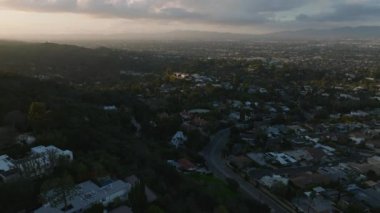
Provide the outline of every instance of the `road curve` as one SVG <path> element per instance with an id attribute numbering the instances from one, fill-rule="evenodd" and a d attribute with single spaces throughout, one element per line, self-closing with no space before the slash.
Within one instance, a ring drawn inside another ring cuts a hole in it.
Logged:
<path id="1" fill-rule="evenodd" d="M 222 179 L 230 178 L 234 180 L 240 184 L 240 189 L 253 199 L 265 204 L 270 207 L 272 212 L 277 213 L 284 213 L 291 212 L 266 194 L 262 192 L 256 188 L 250 183 L 245 180 L 239 175 L 225 165 L 225 162 L 222 158 L 222 151 L 228 142 L 230 133 L 230 129 L 224 129 L 211 136 L 210 143 L 206 146 L 202 152 L 203 156 L 204 156 L 208 166 L 215 176 Z"/>

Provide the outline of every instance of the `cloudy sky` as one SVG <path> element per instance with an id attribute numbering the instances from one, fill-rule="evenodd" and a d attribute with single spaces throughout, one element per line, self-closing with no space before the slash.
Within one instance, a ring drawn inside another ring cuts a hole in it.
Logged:
<path id="1" fill-rule="evenodd" d="M 344 26 L 373 25 L 380 25 L 380 0 L 0 0 L 0 35 L 5 36 L 46 34 L 90 34 L 137 33 L 145 33 L 166 32 L 176 30 L 199 30 L 248 33 L 263 33 L 286 30 L 294 30 L 308 28 L 328 28 Z"/>

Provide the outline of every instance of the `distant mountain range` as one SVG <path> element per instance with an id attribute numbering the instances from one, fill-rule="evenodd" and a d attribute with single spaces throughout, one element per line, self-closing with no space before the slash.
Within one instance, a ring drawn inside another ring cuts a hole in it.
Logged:
<path id="1" fill-rule="evenodd" d="M 361 26 L 359 27 L 347 27 L 328 29 L 316 30 L 318 29 L 308 29 L 296 31 L 288 31 L 268 34 L 262 37 L 274 39 L 380 39 L 380 26 Z"/>
<path id="2" fill-rule="evenodd" d="M 380 26 L 361 26 L 359 27 L 345 27 L 329 29 L 309 29 L 294 31 L 286 31 L 267 34 L 262 35 L 246 34 L 221 33 L 213 32 L 186 31 L 179 31 L 171 33 L 173 35 L 167 34 L 164 38 L 181 38 L 185 40 L 249 40 L 261 39 L 266 40 L 270 39 L 287 40 L 298 40 L 303 39 L 307 40 L 312 39 L 354 39 L 380 39 Z"/>
<path id="3" fill-rule="evenodd" d="M 90 40 L 96 41 L 107 40 L 151 40 L 170 41 L 175 40 L 198 41 L 215 41 L 258 40 L 324 40 L 329 39 L 333 40 L 342 39 L 380 39 L 380 26 L 360 26 L 358 27 L 345 27 L 329 29 L 309 29 L 294 31 L 286 31 L 267 34 L 248 34 L 226 33 L 202 31 L 175 31 L 164 33 L 154 33 L 150 34 L 132 33 L 96 35 L 92 34 L 62 35 L 47 35 L 35 36 L 36 39 L 31 39 L 37 41 L 57 41 Z"/>
<path id="4" fill-rule="evenodd" d="M 380 39 L 380 26 L 362 26 L 358 27 L 345 27 L 329 29 L 309 29 L 294 31 L 286 31 L 267 34 L 262 35 L 252 34 L 221 33 L 219 32 L 195 31 L 175 31 L 167 33 L 155 34 L 137 34 L 115 35 L 113 37 L 121 39 L 125 38 L 128 39 L 132 39 L 136 38 L 144 40 L 149 40 L 153 39 L 158 40 L 180 40 L 205 41 L 248 40 L 266 40 L 270 39 L 281 40 L 298 40 L 303 39 L 307 40 L 312 39 L 360 39 Z"/>

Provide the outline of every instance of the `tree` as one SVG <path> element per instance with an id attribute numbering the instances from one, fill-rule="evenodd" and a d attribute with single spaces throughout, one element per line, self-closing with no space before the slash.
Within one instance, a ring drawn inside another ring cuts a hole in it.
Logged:
<path id="1" fill-rule="evenodd" d="M 363 207 L 355 203 L 352 203 L 344 210 L 348 213 L 358 213 L 363 212 Z"/>
<path id="2" fill-rule="evenodd" d="M 63 210 L 66 211 L 69 207 L 69 203 L 72 198 L 77 195 L 78 195 L 78 189 L 75 185 L 73 180 L 71 176 L 67 174 L 60 178 L 56 178 L 49 180 L 48 180 L 42 184 L 41 188 L 41 192 L 44 198 L 53 206 L 57 207 L 63 204 Z"/>
<path id="3" fill-rule="evenodd" d="M 164 210 L 163 210 L 159 207 L 155 205 L 151 205 L 151 207 L 150 205 L 146 212 L 149 213 L 164 213 Z"/>
<path id="4" fill-rule="evenodd" d="M 29 121 L 33 122 L 36 121 L 41 120 L 46 112 L 46 107 L 45 103 L 39 102 L 32 102 L 29 108 L 28 117 Z"/>
<path id="5" fill-rule="evenodd" d="M 46 118 L 46 114 L 47 110 L 45 103 L 39 102 L 32 102 L 29 108 L 28 116 L 28 120 L 32 127 L 35 131 L 38 131 L 43 129 Z"/>
<path id="6" fill-rule="evenodd" d="M 227 208 L 225 206 L 221 205 L 217 206 L 214 210 L 214 213 L 228 213 L 229 212 Z"/>
<path id="7" fill-rule="evenodd" d="M 373 170 L 369 170 L 367 173 L 367 176 L 369 180 L 377 181 L 379 178 L 377 174 Z"/>
<path id="8" fill-rule="evenodd" d="M 129 201 L 131 205 L 133 212 L 140 213 L 144 212 L 148 202 L 147 199 L 145 192 L 145 184 L 142 182 L 140 182 L 135 185 L 132 188 L 129 194 Z"/>
<path id="9" fill-rule="evenodd" d="M 38 196 L 38 188 L 35 187 L 35 183 L 30 179 L 26 179 L 20 178 L 22 179 L 17 179 L 8 183 L 0 183 L 0 208 L 1 212 L 19 212 L 26 209 L 30 209 L 36 206 L 38 202 L 37 198 Z"/>

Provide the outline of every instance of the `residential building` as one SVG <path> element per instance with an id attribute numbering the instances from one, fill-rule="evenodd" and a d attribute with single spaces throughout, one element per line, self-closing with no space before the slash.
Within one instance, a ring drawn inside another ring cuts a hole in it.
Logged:
<path id="1" fill-rule="evenodd" d="M 260 181 L 261 183 L 269 188 L 271 188 L 277 184 L 289 185 L 288 184 L 289 179 L 281 176 L 279 175 L 273 175 L 271 176 L 265 176 L 260 179 Z"/>
<path id="2" fill-rule="evenodd" d="M 289 166 L 289 165 L 297 163 L 297 160 L 290 156 L 284 153 L 278 153 L 270 152 L 265 154 L 265 158 L 270 161 L 272 161 L 276 163 L 278 163 L 283 166 Z"/>
<path id="3" fill-rule="evenodd" d="M 19 176 L 19 174 L 16 165 L 12 162 L 13 160 L 7 155 L 1 155 L 0 158 L 0 182 L 6 182 Z"/>
<path id="4" fill-rule="evenodd" d="M 43 175 L 51 169 L 55 167 L 61 158 L 71 161 L 73 160 L 73 153 L 69 150 L 62 150 L 54 146 L 50 145 L 51 146 L 41 146 L 33 147 L 29 156 L 23 159 L 17 160 L 16 159 L 15 163 L 20 170 L 22 175 L 26 177 L 34 177 Z"/>
<path id="5" fill-rule="evenodd" d="M 77 195 L 69 200 L 70 208 L 65 211 L 63 209 L 65 204 L 61 203 L 56 206 L 48 203 L 33 212 L 37 213 L 58 213 L 62 212 L 69 213 L 74 213 L 81 212 L 89 208 L 95 204 L 99 203 L 105 206 L 109 204 L 113 201 L 118 198 L 122 200 L 126 200 L 131 188 L 131 184 L 120 180 L 116 180 L 105 184 L 107 185 L 100 186 L 91 181 L 84 182 L 77 185 Z"/>
<path id="6" fill-rule="evenodd" d="M 184 144 L 187 140 L 187 138 L 182 131 L 178 131 L 172 138 L 171 140 L 171 144 L 177 148 L 178 148 Z"/>

